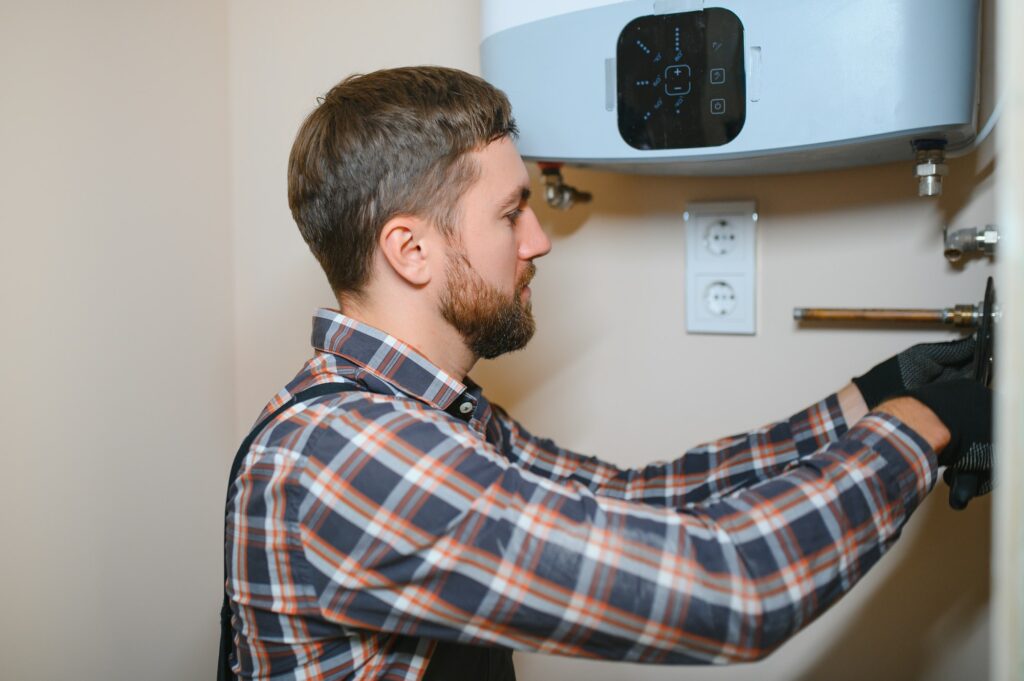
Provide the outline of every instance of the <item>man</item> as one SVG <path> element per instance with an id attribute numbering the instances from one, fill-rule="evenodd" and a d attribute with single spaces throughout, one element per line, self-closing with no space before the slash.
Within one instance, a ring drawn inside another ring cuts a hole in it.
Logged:
<path id="1" fill-rule="evenodd" d="M 528 173 L 514 146 L 515 127 L 506 97 L 482 80 L 459 71 L 429 67 L 388 70 L 347 79 L 330 91 L 298 132 L 289 162 L 289 200 L 295 220 L 336 294 L 341 311 L 319 310 L 313 319 L 314 356 L 264 410 L 229 492 L 226 543 L 227 587 L 233 619 L 232 672 L 257 679 L 512 679 L 511 649 L 661 664 L 746 662 L 766 655 L 846 593 L 896 539 L 908 517 L 935 483 L 938 464 L 984 473 L 989 460 L 961 456 L 988 443 L 990 398 L 985 387 L 960 379 L 972 355 L 971 341 L 912 348 L 790 419 L 691 450 L 675 461 L 625 471 L 535 437 L 485 397 L 467 375 L 477 360 L 522 348 L 533 334 L 529 281 L 550 243 L 529 207 Z M 343 392 L 310 394 L 311 385 Z M 916 397 L 884 398 L 912 388 Z"/>

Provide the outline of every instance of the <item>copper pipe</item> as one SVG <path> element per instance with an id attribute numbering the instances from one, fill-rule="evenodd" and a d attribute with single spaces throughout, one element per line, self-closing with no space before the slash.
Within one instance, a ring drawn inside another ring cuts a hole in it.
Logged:
<path id="1" fill-rule="evenodd" d="M 974 327 L 978 325 L 979 312 L 974 305 L 957 305 L 951 308 L 937 309 L 881 309 L 859 308 L 794 308 L 793 319 L 800 321 L 819 321 L 915 323 L 949 324 L 959 327 Z"/>

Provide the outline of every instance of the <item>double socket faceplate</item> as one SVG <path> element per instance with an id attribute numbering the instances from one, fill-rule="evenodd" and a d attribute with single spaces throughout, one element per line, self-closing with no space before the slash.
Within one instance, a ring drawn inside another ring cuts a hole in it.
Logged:
<path id="1" fill-rule="evenodd" d="M 756 231 L 757 219 L 756 204 L 752 201 L 696 202 L 688 204 L 684 216 L 686 231 L 686 271 L 687 331 L 691 333 L 740 334 L 753 335 L 756 331 Z"/>

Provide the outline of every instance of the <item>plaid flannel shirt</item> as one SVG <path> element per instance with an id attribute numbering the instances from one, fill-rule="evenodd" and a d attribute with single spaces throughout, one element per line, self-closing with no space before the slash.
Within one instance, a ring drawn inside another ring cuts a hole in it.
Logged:
<path id="1" fill-rule="evenodd" d="M 227 590 L 233 612 L 237 674 L 255 679 L 420 679 L 438 639 L 555 654 L 659 664 L 719 663 L 760 659 L 834 603 L 879 559 L 936 480 L 936 456 L 920 436 L 890 415 L 870 414 L 848 430 L 834 395 L 783 421 L 691 449 L 675 460 L 627 470 L 568 451 L 530 433 L 482 395 L 479 387 L 447 375 L 402 341 L 329 309 L 314 315 L 314 356 L 291 383 L 268 404 L 261 419 L 304 388 L 326 382 L 351 382 L 360 390 L 295 404 L 262 430 L 245 458 L 227 507 Z"/>

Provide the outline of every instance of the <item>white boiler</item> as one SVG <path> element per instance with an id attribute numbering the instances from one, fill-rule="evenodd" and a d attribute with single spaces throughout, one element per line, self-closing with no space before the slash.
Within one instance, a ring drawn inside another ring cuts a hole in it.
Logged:
<path id="1" fill-rule="evenodd" d="M 952 150 L 970 143 L 975 133 L 978 95 L 979 0 L 538 0 L 482 0 L 482 75 L 509 95 L 521 132 L 519 150 L 528 159 L 651 173 L 730 174 L 801 171 L 914 159 L 918 151 Z"/>

